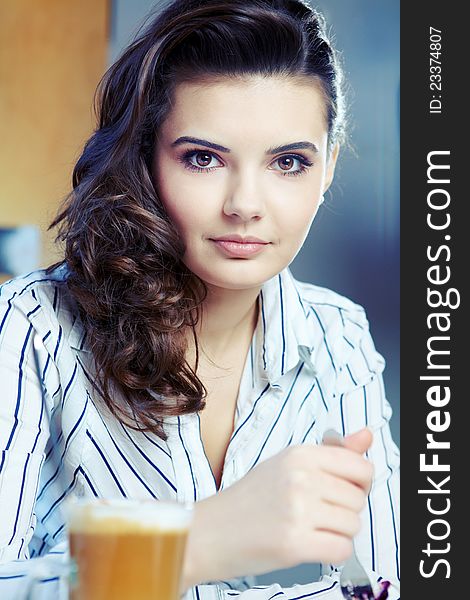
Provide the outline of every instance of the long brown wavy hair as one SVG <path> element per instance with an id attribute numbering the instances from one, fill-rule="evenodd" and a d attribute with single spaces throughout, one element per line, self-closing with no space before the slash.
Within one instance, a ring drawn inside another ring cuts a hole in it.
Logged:
<path id="1" fill-rule="evenodd" d="M 172 96 L 178 83 L 211 76 L 281 75 L 309 77 L 319 85 L 325 99 L 330 147 L 343 136 L 344 128 L 344 109 L 341 88 L 341 71 L 336 54 L 328 40 L 322 16 L 300 0 L 174 0 L 161 10 L 105 74 L 98 87 L 95 102 L 98 124 L 73 170 L 73 188 L 49 229 L 58 226 L 57 242 L 64 243 L 64 261 L 50 266 L 48 272 L 65 262 L 69 270 L 65 284 L 79 311 L 96 366 L 95 386 L 114 415 L 131 427 L 153 432 L 166 440 L 162 421 L 166 416 L 197 412 L 204 408 L 206 390 L 196 374 L 199 356 L 195 329 L 207 291 L 204 283 L 183 265 L 184 243 L 168 215 L 153 183 L 151 167 L 156 136 L 171 107 Z M 188 327 L 192 332 L 196 350 L 195 371 L 186 361 Z M 113 396 L 116 390 L 125 400 L 124 410 Z"/>

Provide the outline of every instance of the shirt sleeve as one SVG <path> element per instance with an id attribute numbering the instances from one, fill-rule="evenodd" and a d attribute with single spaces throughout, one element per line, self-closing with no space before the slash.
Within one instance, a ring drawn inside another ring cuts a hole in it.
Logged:
<path id="1" fill-rule="evenodd" d="M 41 308 L 37 302 L 37 308 L 23 310 L 21 303 L 17 302 L 17 292 L 6 293 L 9 286 L 0 289 L 0 516 L 0 597 L 4 600 L 25 597 L 26 590 L 35 582 L 34 591 L 30 597 L 37 598 L 51 598 L 58 597 L 59 574 L 62 573 L 66 549 L 64 545 L 56 547 L 45 557 L 30 559 L 28 545 L 34 533 L 36 520 L 34 509 L 40 474 L 45 456 L 45 449 L 49 434 L 47 411 L 51 411 L 51 405 L 43 406 L 41 391 L 35 369 L 32 345 L 34 329 L 30 317 Z M 58 376 L 54 366 L 48 365 L 45 385 L 56 383 Z M 52 363 L 45 348 L 39 349 L 41 369 L 45 372 L 46 363 Z M 50 395 L 46 393 L 48 402 L 52 402 Z"/>
<path id="2" fill-rule="evenodd" d="M 298 600 L 306 598 L 317 598 L 323 600 L 344 600 L 339 585 L 339 572 L 334 577 L 326 576 L 322 576 L 321 580 L 309 584 L 297 585 L 287 588 L 283 588 L 278 584 L 274 584 L 267 586 L 255 586 L 247 590 L 243 591 L 228 589 L 223 584 L 203 585 L 196 586 L 187 591 L 182 600 L 228 600 L 232 598 L 238 598 L 241 600 L 270 600 L 275 598 L 282 600 Z"/>
<path id="3" fill-rule="evenodd" d="M 340 589 L 339 580 L 340 572 L 337 570 L 330 575 L 322 575 L 319 581 L 285 588 L 278 584 L 274 584 L 267 586 L 255 586 L 247 590 L 243 591 L 228 589 L 222 584 L 204 585 L 199 585 L 187 591 L 182 600 L 228 600 L 232 598 L 238 598 L 241 600 L 298 600 L 312 598 L 322 600 L 345 600 Z M 399 592 L 395 589 L 389 587 L 389 600 L 399 600 Z M 371 581 L 380 581 L 381 578 L 376 578 Z"/>
<path id="4" fill-rule="evenodd" d="M 389 600 L 399 600 L 399 452 L 391 436 L 389 422 L 393 410 L 385 396 L 382 374 L 385 366 L 384 358 L 376 351 L 369 329 L 368 321 L 362 308 L 357 307 L 341 315 L 343 325 L 341 334 L 336 346 L 337 362 L 337 382 L 325 429 L 334 428 L 345 436 L 367 426 L 372 430 L 374 436 L 373 443 L 366 456 L 374 464 L 374 478 L 366 505 L 361 515 L 362 527 L 354 542 L 356 554 L 373 582 L 377 586 L 382 579 L 390 581 Z M 222 585 L 199 585 L 187 592 L 183 600 L 226 600 L 235 597 L 245 600 L 298 600 L 306 598 L 318 598 L 324 600 L 343 600 L 339 582 L 342 565 L 323 565 L 320 581 L 284 588 L 277 584 L 265 587 L 257 586 L 245 591 L 229 590 Z"/>
<path id="5" fill-rule="evenodd" d="M 389 425 L 392 409 L 385 395 L 382 373 L 385 367 L 385 360 L 376 350 L 369 329 L 369 325 L 363 309 L 358 306 L 356 311 L 345 311 L 342 345 L 344 349 L 338 372 L 336 396 L 327 426 L 335 429 L 345 435 L 351 434 L 367 426 L 373 433 L 373 443 L 366 456 L 374 466 L 374 479 L 362 516 L 362 527 L 355 539 L 356 555 L 374 582 L 382 578 L 390 581 L 389 597 L 394 598 L 399 596 L 400 567 L 399 562 L 399 451 L 392 438 Z M 323 572 L 330 573 L 337 567 L 331 566 Z"/>
<path id="6" fill-rule="evenodd" d="M 15 560 L 0 564 L 0 597 L 4 600 L 17 600 L 24 597 L 30 600 L 58 600 L 67 596 L 69 574 L 68 569 L 68 543 L 64 541 L 55 546 L 43 557 L 26 560 Z"/>

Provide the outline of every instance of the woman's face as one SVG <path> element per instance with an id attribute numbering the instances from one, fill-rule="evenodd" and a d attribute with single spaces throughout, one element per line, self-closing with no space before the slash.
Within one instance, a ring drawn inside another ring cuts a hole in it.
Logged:
<path id="1" fill-rule="evenodd" d="M 243 80 L 216 79 L 209 82 L 181 83 L 176 88 L 171 109 L 160 130 L 155 151 L 153 170 L 155 187 L 166 209 L 182 236 L 186 246 L 183 263 L 209 286 L 231 289 L 258 287 L 288 266 L 302 247 L 323 195 L 332 180 L 337 153 L 336 147 L 328 160 L 326 110 L 322 94 L 314 83 L 276 77 L 263 78 L 254 76 Z M 224 241 L 237 236 L 256 238 L 264 243 L 240 243 Z"/>

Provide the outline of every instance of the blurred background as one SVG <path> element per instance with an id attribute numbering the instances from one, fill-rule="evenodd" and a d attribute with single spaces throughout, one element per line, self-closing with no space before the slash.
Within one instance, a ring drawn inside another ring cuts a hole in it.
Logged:
<path id="1" fill-rule="evenodd" d="M 133 38 L 149 13 L 163 5 L 165 0 L 84 0 L 77 3 L 60 0 L 5 0 L 0 3 L 0 124 L 2 132 L 0 151 L 0 281 L 59 259 L 61 253 L 53 246 L 53 234 L 46 231 L 62 199 L 70 189 L 73 166 L 94 126 L 92 104 L 95 87 L 106 68 Z M 366 308 L 377 349 L 386 358 L 385 383 L 388 397 L 394 411 L 391 424 L 394 439 L 399 443 L 399 30 L 399 0 L 312 0 L 312 4 L 323 12 L 342 58 L 349 89 L 350 117 L 352 149 L 344 149 L 339 159 L 335 180 L 317 217 L 304 247 L 290 267 L 298 279 L 329 287 L 349 297 Z M 277 581 L 283 585 L 310 581 L 315 574 L 311 566 L 304 565 L 295 569 L 261 577 L 260 583 Z"/>

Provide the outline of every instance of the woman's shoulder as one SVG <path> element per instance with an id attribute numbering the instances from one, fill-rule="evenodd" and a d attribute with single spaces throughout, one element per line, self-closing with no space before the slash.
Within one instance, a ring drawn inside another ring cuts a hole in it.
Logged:
<path id="1" fill-rule="evenodd" d="M 25 275 L 8 280 L 0 286 L 0 342 L 2 337 L 2 330 L 12 332 L 17 328 L 32 325 L 41 335 L 55 337 L 60 336 L 69 337 L 77 334 L 78 310 L 67 290 L 66 281 L 68 273 L 68 267 L 62 263 L 51 270 L 39 269 Z"/>
<path id="2" fill-rule="evenodd" d="M 316 332 L 317 343 L 320 339 L 328 346 L 328 351 L 332 359 L 339 364 L 354 364 L 357 369 L 357 382 L 360 378 L 359 371 L 363 372 L 363 377 L 368 380 L 372 372 L 382 372 L 385 366 L 385 359 L 376 349 L 370 331 L 370 327 L 365 308 L 360 304 L 341 294 L 328 288 L 296 280 L 297 290 L 306 310 L 311 311 L 310 325 Z"/>
<path id="3" fill-rule="evenodd" d="M 38 269 L 27 274 L 13 278 L 3 283 L 0 287 L 0 304 L 2 308 L 7 307 L 24 307 L 34 302 L 36 306 L 43 308 L 56 308 L 59 302 L 66 294 L 66 288 L 65 283 L 68 272 L 67 266 L 62 263 L 49 272 L 47 269 Z"/>
<path id="4" fill-rule="evenodd" d="M 315 315 L 321 318 L 322 324 L 330 327 L 335 325 L 343 327 L 348 327 L 353 324 L 360 328 L 368 328 L 368 321 L 364 307 L 350 298 L 329 288 L 294 279 L 298 294 L 306 312 L 310 311 Z"/>

